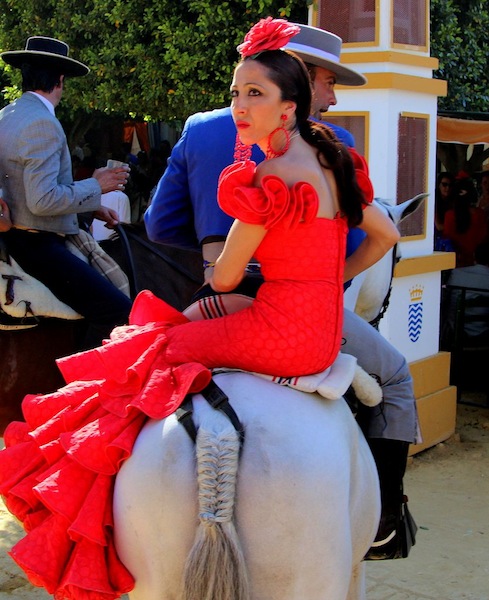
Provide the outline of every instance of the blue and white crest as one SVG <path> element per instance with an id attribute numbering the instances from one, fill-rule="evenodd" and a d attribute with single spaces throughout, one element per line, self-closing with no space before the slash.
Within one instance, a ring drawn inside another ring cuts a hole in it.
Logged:
<path id="1" fill-rule="evenodd" d="M 422 300 L 423 290 L 422 286 L 416 286 L 410 289 L 410 296 L 411 298 L 408 310 L 408 329 L 409 339 L 413 342 L 417 342 L 421 334 L 423 317 L 423 304 Z"/>

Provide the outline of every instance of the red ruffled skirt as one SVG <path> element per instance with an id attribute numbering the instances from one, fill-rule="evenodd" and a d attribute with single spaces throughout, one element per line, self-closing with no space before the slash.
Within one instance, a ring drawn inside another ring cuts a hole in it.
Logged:
<path id="1" fill-rule="evenodd" d="M 211 372 L 199 362 L 170 366 L 165 360 L 166 331 L 170 325 L 188 322 L 181 313 L 144 292 L 131 316 L 131 325 L 114 330 L 110 340 L 101 347 L 59 360 L 59 366 L 68 385 L 52 394 L 27 396 L 23 402 L 24 422 L 11 422 L 4 434 L 6 449 L 0 452 L 0 492 L 9 510 L 23 523 L 27 534 L 9 553 L 26 573 L 32 584 L 43 587 L 57 599 L 92 600 L 112 600 L 131 590 L 135 584 L 133 578 L 118 558 L 114 546 L 112 505 L 115 476 L 124 460 L 130 456 L 133 445 L 147 417 L 161 419 L 174 412 L 187 394 L 199 392 L 210 382 Z"/>

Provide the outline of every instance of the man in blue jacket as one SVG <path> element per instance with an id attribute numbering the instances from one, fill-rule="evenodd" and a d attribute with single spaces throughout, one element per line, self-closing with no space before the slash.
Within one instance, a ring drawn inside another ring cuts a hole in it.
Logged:
<path id="1" fill-rule="evenodd" d="M 148 235 L 153 241 L 190 248 L 201 248 L 205 261 L 213 262 L 219 256 L 233 219 L 222 212 L 217 204 L 217 183 L 222 169 L 233 162 L 236 131 L 229 107 L 193 115 L 187 120 L 180 139 L 173 149 L 168 165 L 145 216 L 145 222 Z M 402 482 L 406 465 L 409 444 L 417 441 L 417 419 L 411 378 L 405 358 L 371 326 L 351 311 L 345 310 L 344 318 L 342 351 L 355 356 L 360 366 L 367 372 L 375 376 L 382 386 L 384 401 L 381 406 L 370 410 L 365 432 L 377 465 L 381 482 L 383 514 L 375 545 L 368 554 L 371 559 L 396 558 L 402 556 L 401 547 L 400 509 L 403 501 Z M 301 31 L 287 46 L 305 61 L 311 74 L 314 90 L 313 118 L 318 118 L 332 105 L 336 104 L 334 84 L 361 85 L 366 81 L 364 77 L 339 63 L 341 39 L 330 32 L 299 24 Z M 373 238 L 380 230 L 378 222 L 386 217 L 372 205 L 365 209 L 362 227 Z M 353 146 L 354 141 L 350 133 L 339 127 L 328 124 L 345 145 Z M 377 250 L 381 257 L 398 240 L 380 238 Z M 252 160 L 259 162 L 264 158 L 259 149 L 254 146 Z M 362 230 L 351 251 L 361 244 L 365 234 Z"/>

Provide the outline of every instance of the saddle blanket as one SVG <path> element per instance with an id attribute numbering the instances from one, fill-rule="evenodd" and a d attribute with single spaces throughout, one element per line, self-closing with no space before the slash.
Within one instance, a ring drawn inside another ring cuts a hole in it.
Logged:
<path id="1" fill-rule="evenodd" d="M 39 317 L 52 317 L 71 320 L 82 318 L 77 312 L 54 296 L 52 292 L 42 283 L 25 272 L 11 256 L 8 262 L 0 259 L 0 329 L 23 329 L 35 326 Z"/>
<path id="2" fill-rule="evenodd" d="M 25 329 L 36 326 L 41 318 L 47 317 L 71 320 L 83 318 L 76 311 L 58 299 L 43 283 L 26 273 L 7 252 L 5 248 L 0 254 L 0 329 L 7 330 Z M 116 261 L 110 257 L 88 233 L 81 230 L 79 234 L 68 236 L 66 246 L 73 254 L 94 268 L 126 295 L 130 296 L 128 278 Z"/>
<path id="3" fill-rule="evenodd" d="M 328 400 L 336 400 L 343 396 L 351 385 L 359 401 L 370 407 L 378 405 L 382 400 L 382 391 L 379 383 L 359 366 L 355 357 L 344 353 L 339 353 L 334 363 L 324 371 L 316 374 L 290 377 L 273 376 L 256 372 L 252 374 L 280 385 L 284 385 L 308 393 L 317 393 Z M 213 373 L 236 371 L 239 369 L 213 369 Z"/>

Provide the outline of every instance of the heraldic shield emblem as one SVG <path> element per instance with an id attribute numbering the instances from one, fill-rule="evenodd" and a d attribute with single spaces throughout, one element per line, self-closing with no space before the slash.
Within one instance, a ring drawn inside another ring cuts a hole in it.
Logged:
<path id="1" fill-rule="evenodd" d="M 421 286 L 416 286 L 410 289 L 410 303 L 408 309 L 408 329 L 409 339 L 413 342 L 417 342 L 420 336 L 422 328 L 423 312 L 423 301 L 422 303 L 423 289 Z"/>

